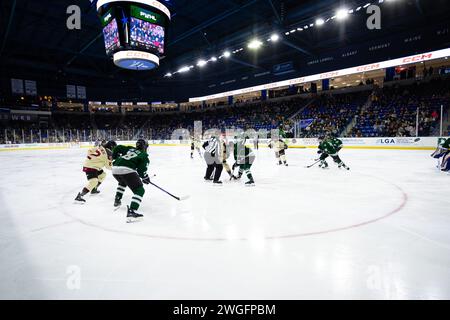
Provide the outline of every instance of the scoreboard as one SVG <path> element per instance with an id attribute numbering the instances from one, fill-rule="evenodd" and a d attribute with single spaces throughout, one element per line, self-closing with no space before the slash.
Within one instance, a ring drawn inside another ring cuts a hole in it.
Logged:
<path id="1" fill-rule="evenodd" d="M 171 15 L 169 9 L 159 1 L 153 0 L 99 0 L 97 3 L 97 9 L 102 26 L 105 45 L 106 54 L 112 58 L 115 64 L 119 67 L 132 70 L 151 70 L 159 67 L 159 61 L 165 55 L 167 33 L 170 22 Z"/>

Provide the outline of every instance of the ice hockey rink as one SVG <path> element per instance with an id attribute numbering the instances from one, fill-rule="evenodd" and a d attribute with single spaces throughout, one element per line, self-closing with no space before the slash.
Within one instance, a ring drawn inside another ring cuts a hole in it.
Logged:
<path id="1" fill-rule="evenodd" d="M 450 176 L 439 172 L 430 151 L 370 150 L 342 150 L 341 157 L 352 170 L 342 172 L 329 160 L 330 169 L 306 168 L 316 156 L 314 149 L 289 149 L 287 155 L 290 167 L 276 166 L 273 151 L 266 149 L 257 150 L 257 159 L 252 169 L 256 187 L 245 187 L 242 182 L 230 182 L 223 173 L 224 186 L 216 187 L 203 181 L 205 163 L 197 154 L 190 160 L 188 147 L 153 147 L 149 149 L 151 163 L 149 173 L 157 175 L 151 180 L 176 194 L 191 196 L 187 201 L 178 202 L 152 186 L 147 186 L 141 211 L 145 216 L 143 223 L 125 224 L 126 206 L 115 212 L 112 207 L 116 183 L 110 172 L 98 196 L 87 196 L 87 205 L 74 205 L 73 200 L 86 181 L 81 167 L 87 149 L 17 151 L 0 153 L 2 183 L 0 187 L 0 299 L 392 299 L 450 299 Z M 131 192 L 127 191 L 124 204 L 131 198 Z"/>

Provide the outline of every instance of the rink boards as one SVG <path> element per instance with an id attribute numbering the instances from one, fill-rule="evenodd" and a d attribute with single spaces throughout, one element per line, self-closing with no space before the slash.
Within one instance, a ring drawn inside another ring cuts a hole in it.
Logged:
<path id="1" fill-rule="evenodd" d="M 411 137 L 386 137 L 382 138 L 341 138 L 346 149 L 366 149 L 421 150 L 434 150 L 437 146 L 439 137 L 423 137 L 419 138 Z M 0 145 L 0 152 L 5 151 L 34 150 L 39 150 L 80 148 L 87 148 L 93 145 L 89 142 L 82 142 L 80 143 L 43 143 L 21 144 L 6 144 Z M 318 142 L 317 138 L 300 138 L 298 139 L 284 139 L 288 144 L 290 148 L 317 148 Z M 150 145 L 155 146 L 186 146 L 190 145 L 190 141 L 182 140 L 150 140 Z M 262 139 L 258 142 L 260 147 L 267 147 L 269 139 Z M 130 145 L 134 145 L 135 141 L 118 141 L 119 144 Z M 253 142 L 250 138 L 249 145 L 253 147 Z"/>

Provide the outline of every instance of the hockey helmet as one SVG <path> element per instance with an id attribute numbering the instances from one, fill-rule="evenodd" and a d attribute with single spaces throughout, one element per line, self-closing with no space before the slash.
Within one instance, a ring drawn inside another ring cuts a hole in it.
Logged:
<path id="1" fill-rule="evenodd" d="M 117 143 L 115 141 L 111 140 L 112 141 L 105 142 L 101 145 L 106 149 L 112 151 L 116 146 L 117 148 Z"/>
<path id="2" fill-rule="evenodd" d="M 147 141 L 143 139 L 139 139 L 138 141 L 137 139 L 136 145 L 136 149 L 143 151 L 147 151 L 147 150 L 149 146 L 148 142 Z"/>

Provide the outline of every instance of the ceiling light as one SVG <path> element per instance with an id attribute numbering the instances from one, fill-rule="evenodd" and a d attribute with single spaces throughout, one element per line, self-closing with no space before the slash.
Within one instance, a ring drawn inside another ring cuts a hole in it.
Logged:
<path id="1" fill-rule="evenodd" d="M 186 66 L 181 68 L 176 72 L 180 73 L 184 73 L 189 71 L 190 69 L 190 67 Z"/>
<path id="2" fill-rule="evenodd" d="M 231 53 L 229 51 L 225 51 L 223 54 L 223 56 L 227 58 L 231 56 Z"/>
<path id="3" fill-rule="evenodd" d="M 172 72 L 171 74 L 170 72 L 166 74 L 165 77 L 171 77 L 172 76 Z"/>
<path id="4" fill-rule="evenodd" d="M 339 20 L 343 20 L 347 18 L 348 16 L 348 9 L 339 9 L 336 13 L 336 19 Z"/>
<path id="5" fill-rule="evenodd" d="M 215 57 L 211 57 L 211 59 L 210 60 L 214 62 L 218 61 L 217 60 L 217 58 Z"/>
<path id="6" fill-rule="evenodd" d="M 320 18 L 316 20 L 315 24 L 318 26 L 320 26 L 324 24 L 326 22 L 321 18 Z"/>
<path id="7" fill-rule="evenodd" d="M 279 40 L 279 38 L 280 38 L 278 34 L 272 34 L 270 38 L 271 41 L 275 42 Z"/>
<path id="8" fill-rule="evenodd" d="M 199 61 L 198 59 L 197 66 L 201 68 L 202 67 L 204 67 L 207 63 L 208 62 L 202 59 L 200 59 Z"/>
<path id="9" fill-rule="evenodd" d="M 257 39 L 255 39 L 251 41 L 250 42 L 248 45 L 249 50 L 250 49 L 254 49 L 255 50 L 261 47 L 262 46 L 262 42 Z"/>

